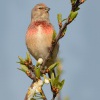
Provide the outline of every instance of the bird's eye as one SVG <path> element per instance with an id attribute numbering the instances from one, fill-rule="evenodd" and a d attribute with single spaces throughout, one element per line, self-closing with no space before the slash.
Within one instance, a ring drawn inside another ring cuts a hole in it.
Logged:
<path id="1" fill-rule="evenodd" d="M 43 7 L 39 7 L 39 9 L 43 9 Z"/>

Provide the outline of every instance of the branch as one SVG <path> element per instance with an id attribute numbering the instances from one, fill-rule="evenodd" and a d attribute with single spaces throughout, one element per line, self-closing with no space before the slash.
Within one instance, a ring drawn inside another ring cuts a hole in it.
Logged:
<path id="1" fill-rule="evenodd" d="M 51 54 L 52 54 L 54 49 L 58 42 L 60 38 L 62 38 L 64 34 L 63 33 L 64 31 L 67 27 L 74 19 L 74 17 L 71 21 L 70 17 L 70 13 L 69 15 L 66 22 L 65 23 L 62 27 L 62 29 L 61 27 L 57 36 L 53 42 L 52 40 L 52 46 L 51 46 L 47 56 L 46 57 L 41 67 L 41 72 L 42 72 L 44 67 L 51 56 Z M 70 12 L 72 11 L 75 12 L 75 11 L 78 7 L 80 4 L 84 3 L 85 0 L 77 0 L 76 3 L 72 3 L 72 8 Z"/>

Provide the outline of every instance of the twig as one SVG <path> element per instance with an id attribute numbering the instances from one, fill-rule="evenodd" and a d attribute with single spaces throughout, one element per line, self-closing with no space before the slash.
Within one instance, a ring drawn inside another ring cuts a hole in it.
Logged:
<path id="1" fill-rule="evenodd" d="M 43 100 L 47 100 L 47 99 L 44 93 L 43 88 L 41 93 L 43 97 Z"/>
<path id="2" fill-rule="evenodd" d="M 54 92 L 53 95 L 52 100 L 55 100 L 56 94 Z"/>

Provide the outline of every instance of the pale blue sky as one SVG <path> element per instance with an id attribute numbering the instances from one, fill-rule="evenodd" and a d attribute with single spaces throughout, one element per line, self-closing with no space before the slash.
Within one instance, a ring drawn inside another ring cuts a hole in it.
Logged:
<path id="1" fill-rule="evenodd" d="M 70 97 L 70 100 L 99 100 L 100 98 L 100 45 L 100 25 L 99 27 L 100 21 L 100 1 L 98 0 L 95 1 L 87 0 L 81 7 L 79 14 L 75 21 L 68 26 L 68 30 L 66 35 L 60 42 L 60 57 L 63 58 L 63 66 L 64 72 L 62 78 L 66 80 L 62 92 L 62 96 L 65 97 L 66 95 Z M 34 0 L 0 0 L 0 36 L 0 88 L 0 100 L 23 100 L 24 97 L 29 85 L 31 84 L 31 80 L 23 73 L 16 69 L 20 66 L 16 62 L 18 61 L 18 57 L 19 55 L 23 57 L 25 57 L 27 50 L 25 44 L 25 34 L 28 26 L 30 22 L 30 18 L 31 10 L 37 3 L 43 2 L 49 6 L 51 8 L 50 13 L 50 19 L 56 30 L 58 31 L 57 19 L 56 18 L 57 13 L 61 12 L 63 14 L 63 18 L 64 18 L 69 15 L 70 7 L 70 0 Z M 50 92 L 46 87 L 45 91 L 50 100 L 51 97 Z M 35 62 L 35 60 L 32 61 Z"/>

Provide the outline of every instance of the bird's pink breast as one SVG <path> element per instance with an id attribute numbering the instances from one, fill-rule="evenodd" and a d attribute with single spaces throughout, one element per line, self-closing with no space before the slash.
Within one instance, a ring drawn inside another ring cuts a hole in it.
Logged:
<path id="1" fill-rule="evenodd" d="M 39 25 L 42 29 L 42 33 L 45 34 L 52 34 L 53 32 L 53 26 L 51 24 L 44 22 L 33 22 L 33 23 L 29 25 L 28 30 L 28 34 L 31 34 L 29 35 L 33 34 L 37 34 L 38 29 Z"/>

